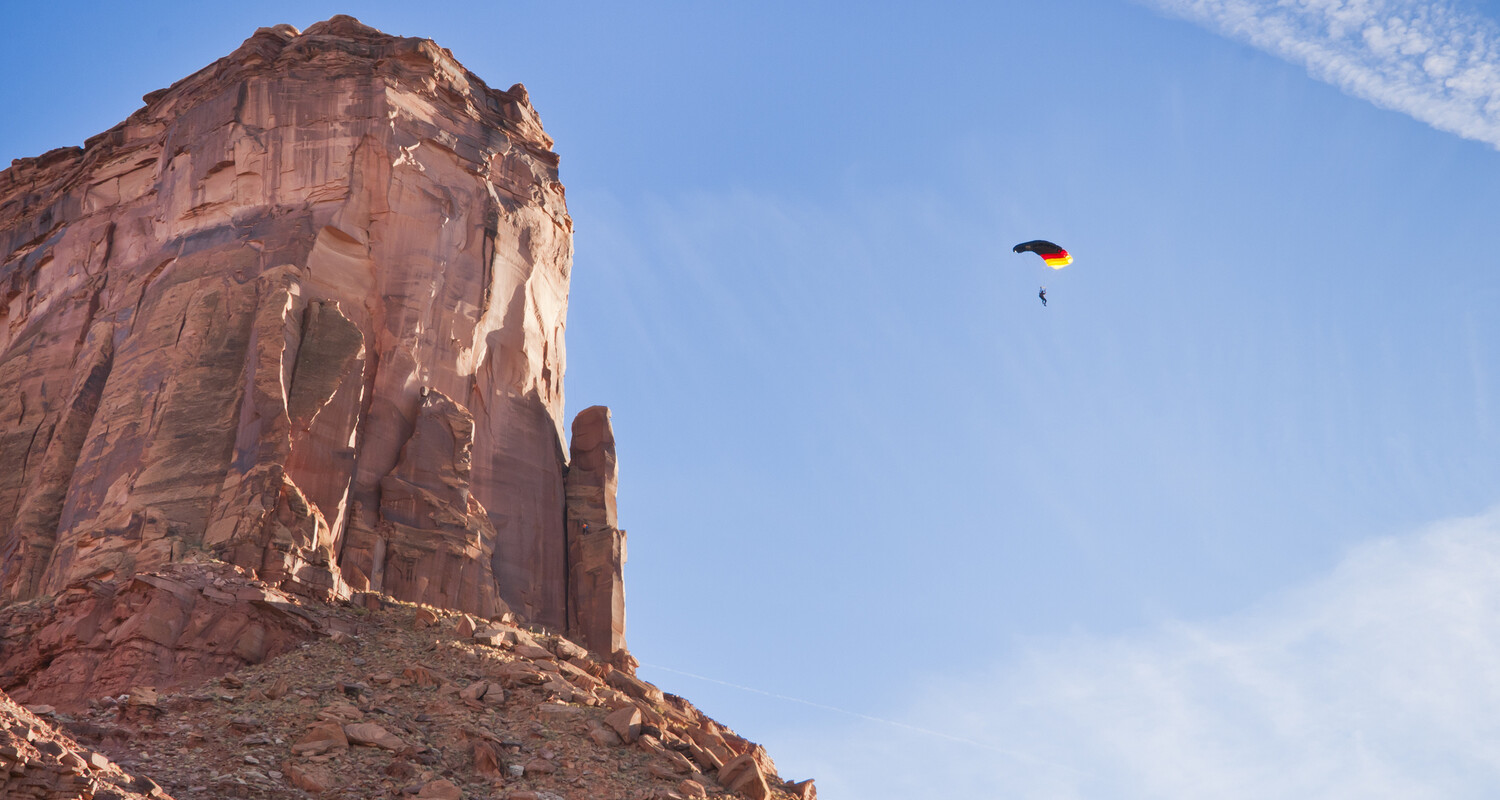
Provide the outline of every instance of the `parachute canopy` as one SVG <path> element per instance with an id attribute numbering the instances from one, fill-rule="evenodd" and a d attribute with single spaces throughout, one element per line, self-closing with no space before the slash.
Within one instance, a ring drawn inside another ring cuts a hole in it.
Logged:
<path id="1" fill-rule="evenodd" d="M 1068 252 L 1054 243 L 1043 240 L 1032 240 L 1014 246 L 1013 253 L 1034 252 L 1042 257 L 1046 265 L 1054 269 L 1060 269 L 1070 264 L 1072 259 Z"/>

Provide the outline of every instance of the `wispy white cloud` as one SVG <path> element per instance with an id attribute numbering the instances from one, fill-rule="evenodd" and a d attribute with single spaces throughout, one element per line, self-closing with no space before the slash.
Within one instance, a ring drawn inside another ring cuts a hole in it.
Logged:
<path id="1" fill-rule="evenodd" d="M 845 747 L 808 770 L 848 797 L 1182 798 L 1350 798 L 1483 798 L 1500 791 L 1500 512 L 1444 524 L 1420 533 L 1361 545 L 1328 575 L 1236 616 L 1206 623 L 1167 623 L 1139 634 L 1108 639 L 1087 636 L 1038 643 L 1022 661 L 959 677 L 934 674 L 903 717 L 914 728 L 943 732 L 945 739 L 888 726 L 862 725 L 838 735 L 823 730 L 808 737 L 842 738 Z M 918 653 L 927 659 L 956 650 L 952 646 Z"/>
<path id="2" fill-rule="evenodd" d="M 1403 0 L 1145 0 L 1164 12 L 1187 19 L 1305 67 L 1311 75 L 1382 107 L 1398 111 L 1439 129 L 1500 148 L 1500 29 L 1493 21 L 1449 4 Z"/>

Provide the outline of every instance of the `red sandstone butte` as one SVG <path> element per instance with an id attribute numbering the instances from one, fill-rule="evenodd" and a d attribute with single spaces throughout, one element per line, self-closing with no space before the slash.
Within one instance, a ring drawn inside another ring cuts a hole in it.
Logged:
<path id="1" fill-rule="evenodd" d="M 275 588 L 327 600 L 366 590 L 493 618 L 509 610 L 555 630 L 583 630 L 591 648 L 623 649 L 622 534 L 614 524 L 613 439 L 591 414 L 585 432 L 602 443 L 574 450 L 588 464 L 568 483 L 563 428 L 564 333 L 573 245 L 556 156 L 522 85 L 493 90 L 430 40 L 389 36 L 341 15 L 299 31 L 286 25 L 260 29 L 230 55 L 146 99 L 143 109 L 84 145 L 17 161 L 0 175 L 0 427 L 0 604 L 57 594 L 88 581 L 114 584 L 203 550 Z M 570 546 L 568 514 L 591 521 L 588 536 Z"/>

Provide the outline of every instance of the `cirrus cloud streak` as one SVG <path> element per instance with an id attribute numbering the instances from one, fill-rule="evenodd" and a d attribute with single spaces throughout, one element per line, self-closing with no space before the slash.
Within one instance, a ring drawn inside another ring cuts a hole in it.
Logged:
<path id="1" fill-rule="evenodd" d="M 1444 3 L 1422 3 L 1394 0 L 1147 0 L 1148 4 L 1174 16 L 1188 20 L 1307 68 L 1312 76 L 1381 107 L 1404 113 L 1437 129 L 1500 148 L 1500 29 L 1493 21 Z"/>

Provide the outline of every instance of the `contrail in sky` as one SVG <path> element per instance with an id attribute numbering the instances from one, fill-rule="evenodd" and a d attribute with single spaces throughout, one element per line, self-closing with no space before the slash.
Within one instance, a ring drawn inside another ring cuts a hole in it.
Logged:
<path id="1" fill-rule="evenodd" d="M 1026 753 L 999 747 L 973 739 L 933 730 L 806 700 L 657 665 L 641 663 L 642 667 L 660 670 L 740 690 L 850 716 L 988 750 L 1022 760 L 1055 767 L 1075 773 L 1086 774 L 1081 770 L 1072 766 L 1037 757 Z"/>
<path id="2" fill-rule="evenodd" d="M 1148 4 L 1174 16 L 1186 19 L 1305 67 L 1312 76 L 1384 108 L 1402 112 L 1437 129 L 1500 148 L 1500 27 L 1492 20 L 1448 3 L 1404 0 L 1144 0 Z"/>

